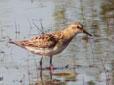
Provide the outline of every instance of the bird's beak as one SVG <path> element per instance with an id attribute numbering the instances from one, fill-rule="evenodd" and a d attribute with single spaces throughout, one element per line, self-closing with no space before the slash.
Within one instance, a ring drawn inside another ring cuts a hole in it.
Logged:
<path id="1" fill-rule="evenodd" d="M 92 36 L 92 35 L 83 29 L 83 33 L 88 34 L 86 35 Z"/>

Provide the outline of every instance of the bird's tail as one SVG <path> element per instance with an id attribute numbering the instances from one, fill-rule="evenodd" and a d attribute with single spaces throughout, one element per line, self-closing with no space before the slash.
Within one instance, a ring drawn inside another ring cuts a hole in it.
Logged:
<path id="1" fill-rule="evenodd" d="M 23 42 L 19 41 L 9 41 L 9 43 L 14 44 L 18 46 L 23 47 L 23 45 L 24 47 Z"/>
<path id="2" fill-rule="evenodd" d="M 16 44 L 18 43 L 11 41 L 10 41 L 7 43 Z"/>

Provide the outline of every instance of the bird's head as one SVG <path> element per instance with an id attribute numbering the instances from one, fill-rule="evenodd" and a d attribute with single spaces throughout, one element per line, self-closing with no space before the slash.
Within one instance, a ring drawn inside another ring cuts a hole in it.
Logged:
<path id="1" fill-rule="evenodd" d="M 89 33 L 84 29 L 83 30 L 83 25 L 77 22 L 74 23 L 69 26 L 72 31 L 76 33 L 84 33 L 90 36 L 93 36 Z"/>

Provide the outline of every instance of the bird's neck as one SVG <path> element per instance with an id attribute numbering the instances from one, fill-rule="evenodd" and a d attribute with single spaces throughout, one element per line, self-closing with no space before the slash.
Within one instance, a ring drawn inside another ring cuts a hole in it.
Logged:
<path id="1" fill-rule="evenodd" d="M 72 31 L 70 27 L 65 29 L 64 28 L 63 33 L 66 39 L 70 39 L 74 37 L 75 37 L 75 35 L 79 34 L 74 32 L 73 33 L 73 29 Z"/>

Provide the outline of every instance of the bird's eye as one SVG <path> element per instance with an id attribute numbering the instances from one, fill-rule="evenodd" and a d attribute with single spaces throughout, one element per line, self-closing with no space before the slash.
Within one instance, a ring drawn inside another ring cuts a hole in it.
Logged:
<path id="1" fill-rule="evenodd" d="M 78 25 L 77 28 L 80 28 Z"/>

